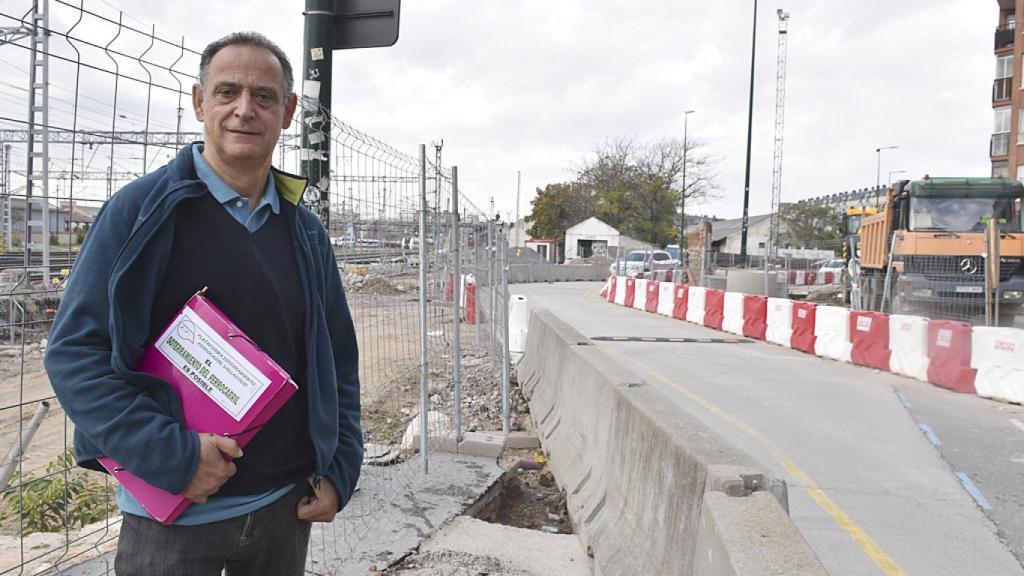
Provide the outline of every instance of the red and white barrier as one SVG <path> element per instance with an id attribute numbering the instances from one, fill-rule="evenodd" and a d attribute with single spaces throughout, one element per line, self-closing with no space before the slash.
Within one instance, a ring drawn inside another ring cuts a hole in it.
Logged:
<path id="1" fill-rule="evenodd" d="M 632 307 L 641 311 L 645 310 L 646 306 L 647 285 L 649 281 L 647 279 L 637 278 L 635 282 L 634 298 Z"/>
<path id="2" fill-rule="evenodd" d="M 808 285 L 828 285 L 841 283 L 842 278 L 841 273 L 829 272 L 803 271 L 789 271 L 788 283 L 791 285 L 801 286 Z"/>
<path id="3" fill-rule="evenodd" d="M 650 313 L 656 313 L 660 294 L 660 282 L 653 280 L 647 282 L 645 310 Z"/>
<path id="4" fill-rule="evenodd" d="M 859 311 L 779 298 L 768 298 L 640 278 L 610 277 L 603 287 L 602 297 L 617 304 L 692 322 L 736 334 L 765 340 L 823 357 L 887 371 L 923 380 L 959 392 L 973 393 L 996 400 L 1024 403 L 1024 329 L 973 327 L 965 323 L 949 321 L 930 321 L 925 318 Z M 471 275 L 465 278 L 466 321 L 473 324 L 482 320 L 475 306 L 476 288 Z"/>
<path id="5" fill-rule="evenodd" d="M 657 312 L 660 315 L 672 317 L 675 299 L 674 293 L 677 286 L 669 282 L 661 282 L 659 285 L 659 292 Z"/>
<path id="6" fill-rule="evenodd" d="M 815 354 L 816 338 L 815 332 L 816 324 L 816 315 L 817 305 L 812 303 L 802 302 L 793 302 L 792 328 L 791 347 L 809 354 Z"/>
<path id="7" fill-rule="evenodd" d="M 850 313 L 848 309 L 831 306 L 817 306 L 814 333 L 816 339 L 814 347 L 815 355 L 843 362 L 851 362 L 850 327 L 849 323 Z"/>
<path id="8" fill-rule="evenodd" d="M 627 286 L 626 288 L 627 280 L 625 276 L 616 276 L 616 289 L 614 295 L 614 303 L 621 306 L 625 305 Z"/>
<path id="9" fill-rule="evenodd" d="M 793 329 L 793 308 L 794 304 L 792 300 L 780 298 L 769 298 L 767 301 L 767 327 L 765 339 L 768 341 L 788 348 L 792 347 L 791 341 Z"/>
<path id="10" fill-rule="evenodd" d="M 930 383 L 958 392 L 975 394 L 975 382 L 976 370 L 971 368 L 972 346 L 972 331 L 970 325 L 963 322 L 931 320 L 928 327 L 928 345 L 929 365 L 927 374 Z"/>
<path id="11" fill-rule="evenodd" d="M 703 324 L 705 315 L 705 304 L 707 289 L 703 287 L 691 286 L 688 289 L 688 297 L 686 313 L 686 321 L 697 324 Z"/>
<path id="12" fill-rule="evenodd" d="M 672 316 L 677 319 L 685 321 L 687 319 L 688 305 L 688 300 L 689 286 L 682 284 L 674 284 L 674 296 Z"/>
<path id="13" fill-rule="evenodd" d="M 749 295 L 745 295 L 743 302 L 743 336 L 764 340 L 766 336 L 767 326 L 767 306 L 768 298 L 763 296 Z"/>
<path id="14" fill-rule="evenodd" d="M 851 360 L 853 364 L 865 366 L 889 372 L 891 355 L 890 344 L 889 317 L 886 313 L 866 311 L 849 311 L 849 329 L 851 348 Z"/>
<path id="15" fill-rule="evenodd" d="M 707 289 L 705 297 L 705 302 L 704 306 L 705 310 L 703 325 L 710 328 L 721 330 L 724 313 L 724 298 L 725 292 L 721 290 L 711 289 Z"/>
<path id="16" fill-rule="evenodd" d="M 623 306 L 630 308 L 634 307 L 634 302 L 636 298 L 636 279 L 632 277 L 626 277 L 624 302 L 623 300 Z"/>
<path id="17" fill-rule="evenodd" d="M 926 381 L 929 362 L 927 350 L 928 319 L 920 317 L 903 315 L 890 315 L 889 320 L 890 370 L 894 373 Z"/>
<path id="18" fill-rule="evenodd" d="M 977 370 L 975 385 L 976 394 L 983 397 L 1017 403 L 1024 403 L 1024 330 L 1009 328 L 985 327 L 974 327 L 972 335 L 971 367 Z"/>
<path id="19" fill-rule="evenodd" d="M 615 294 L 617 283 L 617 276 L 612 275 L 608 278 L 606 282 L 605 288 L 602 290 L 601 295 L 603 298 L 610 302 L 614 302 L 615 298 Z"/>
<path id="20" fill-rule="evenodd" d="M 725 292 L 724 299 L 722 329 L 727 332 L 743 336 L 744 320 L 744 294 L 735 292 Z"/>

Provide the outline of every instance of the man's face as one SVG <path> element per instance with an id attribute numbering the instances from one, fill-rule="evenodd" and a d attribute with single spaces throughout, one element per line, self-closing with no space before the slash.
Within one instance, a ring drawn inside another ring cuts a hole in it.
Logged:
<path id="1" fill-rule="evenodd" d="M 283 69 L 274 54 L 266 49 L 245 45 L 230 45 L 215 53 L 209 64 L 204 89 L 197 84 L 193 88 L 193 104 L 197 119 L 204 123 L 206 150 L 222 163 L 239 163 L 245 165 L 269 163 L 281 131 L 290 125 L 296 106 L 296 96 L 284 94 Z"/>

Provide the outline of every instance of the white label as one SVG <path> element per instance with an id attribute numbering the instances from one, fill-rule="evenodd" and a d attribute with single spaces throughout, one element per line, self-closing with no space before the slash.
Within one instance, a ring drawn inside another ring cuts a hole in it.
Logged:
<path id="1" fill-rule="evenodd" d="M 321 47 L 311 48 L 311 59 L 315 61 L 324 60 L 324 49 Z"/>
<path id="2" fill-rule="evenodd" d="M 190 378 L 194 384 L 236 420 L 240 420 L 248 410 L 269 386 L 271 380 L 258 370 L 200 317 L 189 308 L 185 308 L 168 329 L 161 335 L 157 348 L 169 362 Z"/>
<path id="3" fill-rule="evenodd" d="M 940 329 L 937 334 L 936 341 L 936 345 L 940 347 L 949 348 L 951 344 L 952 334 L 952 330 L 948 329 Z"/>
<path id="4" fill-rule="evenodd" d="M 319 100 L 321 89 L 321 85 L 320 81 L 314 80 L 303 80 L 303 97 Z"/>
<path id="5" fill-rule="evenodd" d="M 807 310 L 803 309 L 799 309 L 797 312 L 799 318 L 804 319 L 807 317 Z"/>
<path id="6" fill-rule="evenodd" d="M 857 317 L 856 331 L 866 332 L 870 331 L 872 321 L 872 317 L 863 316 Z"/>

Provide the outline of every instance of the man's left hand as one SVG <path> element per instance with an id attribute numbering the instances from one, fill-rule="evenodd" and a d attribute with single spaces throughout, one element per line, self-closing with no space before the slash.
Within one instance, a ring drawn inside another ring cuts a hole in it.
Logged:
<path id="1" fill-rule="evenodd" d="M 314 522 L 331 522 L 335 518 L 339 503 L 339 496 L 333 484 L 326 478 L 321 478 L 319 488 L 313 487 L 314 492 L 313 496 L 304 496 L 297 506 L 297 515 L 299 519 Z"/>

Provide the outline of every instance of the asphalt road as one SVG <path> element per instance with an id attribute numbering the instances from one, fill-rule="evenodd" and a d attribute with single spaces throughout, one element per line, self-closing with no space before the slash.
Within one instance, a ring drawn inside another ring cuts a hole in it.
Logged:
<path id="1" fill-rule="evenodd" d="M 844 575 L 1010 576 L 1024 574 L 1024 492 L 1020 488 L 1024 464 L 1024 411 L 1021 407 L 955 394 L 915 380 L 819 358 L 766 343 L 691 343 L 598 341 L 594 344 L 662 390 L 668 398 L 724 435 L 788 481 L 791 517 L 831 574 Z M 514 285 L 510 292 L 527 296 L 531 309 L 550 309 L 586 336 L 639 337 L 732 338 L 726 334 L 680 321 L 609 304 L 598 297 L 600 283 Z"/>

